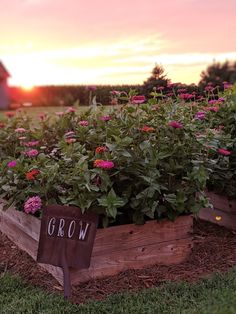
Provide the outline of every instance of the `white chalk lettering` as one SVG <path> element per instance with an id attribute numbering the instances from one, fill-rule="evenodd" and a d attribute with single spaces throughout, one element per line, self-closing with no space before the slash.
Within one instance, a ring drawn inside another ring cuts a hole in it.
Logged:
<path id="1" fill-rule="evenodd" d="M 59 237 L 63 237 L 64 235 L 64 230 L 63 229 L 65 225 L 65 219 L 60 219 L 58 231 L 57 236 Z"/>
<path id="2" fill-rule="evenodd" d="M 47 230 L 49 235 L 52 236 L 52 233 L 53 235 L 55 228 L 55 224 L 56 220 L 54 217 L 50 219 L 48 225 L 48 230 Z"/>
<path id="3" fill-rule="evenodd" d="M 73 235 L 75 231 L 76 224 L 74 220 L 72 220 L 69 225 L 68 232 L 68 238 L 72 238 Z"/>
<path id="4" fill-rule="evenodd" d="M 88 223 L 86 223 L 86 226 L 83 230 L 83 222 L 81 221 L 79 222 L 80 226 L 79 235 L 79 240 L 84 240 L 86 236 L 88 229 L 88 228 L 90 224 Z"/>

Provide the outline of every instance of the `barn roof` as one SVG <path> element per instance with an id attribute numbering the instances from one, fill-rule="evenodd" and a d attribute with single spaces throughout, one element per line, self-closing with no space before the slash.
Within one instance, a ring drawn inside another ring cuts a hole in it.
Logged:
<path id="1" fill-rule="evenodd" d="M 1 61 L 0 62 L 0 78 L 6 78 L 10 76 L 9 72 L 7 70 Z"/>

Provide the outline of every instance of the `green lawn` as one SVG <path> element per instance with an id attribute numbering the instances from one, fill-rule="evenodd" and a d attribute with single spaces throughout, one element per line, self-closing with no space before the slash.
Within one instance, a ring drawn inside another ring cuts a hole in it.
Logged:
<path id="1" fill-rule="evenodd" d="M 30 313 L 35 314 L 71 314 L 75 313 L 100 314 L 110 313 L 131 314 L 153 314 L 151 313 L 170 314 L 178 313 L 191 314 L 232 314 L 236 313 L 236 268 L 225 275 L 216 274 L 210 279 L 205 279 L 196 284 L 178 283 L 166 284 L 159 288 L 148 289 L 138 293 L 132 294 L 127 293 L 123 294 L 114 295 L 101 302 L 93 302 L 83 305 L 74 305 L 64 301 L 61 296 L 49 294 L 42 290 L 28 285 L 24 283 L 19 279 L 15 278 L 8 274 L 4 275 L 0 280 L 0 314 L 26 314 Z"/>

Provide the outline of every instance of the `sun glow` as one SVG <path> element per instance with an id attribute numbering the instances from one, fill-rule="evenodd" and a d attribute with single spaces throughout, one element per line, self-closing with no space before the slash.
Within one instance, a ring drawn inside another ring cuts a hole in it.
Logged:
<path id="1" fill-rule="evenodd" d="M 29 92 L 33 90 L 34 86 L 33 84 L 29 83 L 23 83 L 22 85 L 21 83 L 21 88 L 25 91 Z"/>

